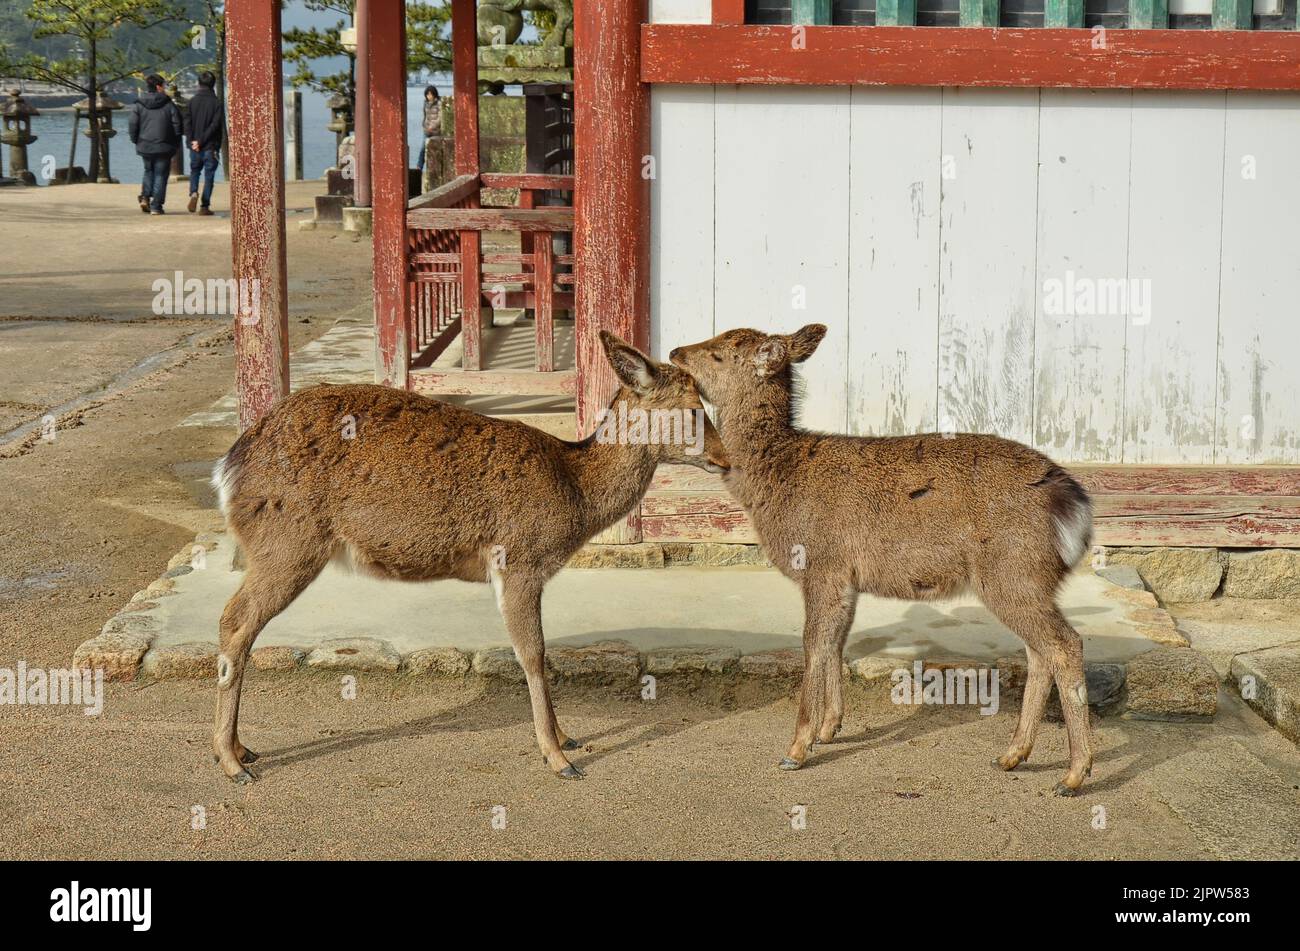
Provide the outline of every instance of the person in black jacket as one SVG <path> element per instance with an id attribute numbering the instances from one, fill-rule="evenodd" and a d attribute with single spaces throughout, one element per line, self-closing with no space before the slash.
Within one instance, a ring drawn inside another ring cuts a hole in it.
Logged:
<path id="1" fill-rule="evenodd" d="M 216 79 L 212 72 L 204 71 L 199 76 L 199 89 L 189 101 L 186 133 L 190 143 L 191 165 L 188 210 L 193 213 L 200 201 L 199 184 L 201 172 L 204 180 L 199 215 L 211 215 L 210 202 L 223 139 L 224 120 L 222 103 L 214 91 Z"/>
<path id="2" fill-rule="evenodd" d="M 162 216 L 171 161 L 180 144 L 183 128 L 180 111 L 164 91 L 164 80 L 155 73 L 146 78 L 147 93 L 133 104 L 129 122 L 129 136 L 143 162 L 142 186 L 139 200 L 141 211 Z"/>

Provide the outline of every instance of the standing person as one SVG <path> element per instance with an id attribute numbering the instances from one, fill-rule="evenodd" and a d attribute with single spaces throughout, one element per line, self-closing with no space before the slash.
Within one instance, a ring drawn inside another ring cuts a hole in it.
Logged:
<path id="1" fill-rule="evenodd" d="M 191 163 L 188 210 L 193 213 L 199 205 L 199 215 L 212 215 L 210 204 L 223 138 L 224 123 L 222 102 L 214 91 L 216 78 L 212 72 L 204 71 L 198 76 L 199 88 L 189 102 L 186 133 L 190 143 Z M 201 172 L 204 180 L 201 199 L 199 193 L 199 184 Z"/>
<path id="2" fill-rule="evenodd" d="M 426 156 L 429 140 L 433 137 L 441 135 L 441 119 L 440 96 L 436 88 L 431 85 L 425 88 L 422 128 L 424 136 L 419 154 L 417 167 L 422 174 L 426 163 Z"/>
<path id="3" fill-rule="evenodd" d="M 179 110 L 166 94 L 163 79 L 155 73 L 146 77 L 147 92 L 133 104 L 129 122 L 129 136 L 143 162 L 142 186 L 139 200 L 141 211 L 162 216 L 172 156 L 179 147 L 183 130 L 182 118 Z"/>

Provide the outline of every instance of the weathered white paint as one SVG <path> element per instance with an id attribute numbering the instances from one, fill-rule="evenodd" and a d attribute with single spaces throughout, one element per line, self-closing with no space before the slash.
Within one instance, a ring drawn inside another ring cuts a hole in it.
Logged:
<path id="1" fill-rule="evenodd" d="M 945 89 L 943 102 L 942 177 L 940 216 L 939 423 L 941 431 L 994 432 L 1027 442 L 1032 432 L 1032 363 L 1035 302 L 1035 189 L 1031 187 L 1036 177 L 1039 90 Z"/>
<path id="2" fill-rule="evenodd" d="M 649 0 L 649 23 L 687 23 L 706 24 L 712 22 L 712 7 L 711 0 Z"/>
<path id="3" fill-rule="evenodd" d="M 1226 117 L 1224 154 L 1221 283 L 1218 322 L 1218 417 L 1216 425 L 1216 462 L 1263 463 L 1282 457 L 1291 462 L 1300 461 L 1300 278 L 1300 245 L 1295 236 L 1300 223 L 1300 129 L 1294 98 L 1264 93 L 1229 97 Z"/>
<path id="4" fill-rule="evenodd" d="M 773 332 L 786 331 L 813 321 L 829 327 L 824 345 L 805 366 L 801 421 L 808 427 L 843 433 L 847 427 L 845 393 L 848 344 L 848 219 L 844 202 L 849 190 L 849 92 L 848 88 L 727 86 L 716 88 L 715 208 L 727 211 L 715 216 L 714 332 L 746 326 Z"/>
<path id="5" fill-rule="evenodd" d="M 1047 90 L 1042 91 L 1038 153 L 1039 157 L 1034 374 L 1035 444 L 1056 456 L 1081 461 L 1103 461 L 1120 458 L 1123 417 L 1125 314 L 1077 312 L 1088 308 L 1086 296 L 1107 281 L 1126 280 L 1129 180 L 1131 91 Z M 1062 290 L 1071 286 L 1079 288 L 1064 308 L 1047 296 L 1054 287 Z"/>
<path id="6" fill-rule="evenodd" d="M 849 352 L 846 396 L 849 432 L 865 435 L 937 430 L 938 367 L 935 358 L 939 321 L 938 266 L 940 166 L 932 160 L 941 148 L 941 89 L 888 90 L 853 88 L 851 100 L 849 223 Z"/>
<path id="7" fill-rule="evenodd" d="M 658 359 L 665 359 L 669 350 L 690 339 L 711 335 L 714 324 L 714 88 L 692 85 L 658 88 L 651 102 L 651 136 L 656 175 L 651 183 L 651 350 Z M 670 192 L 661 187 L 666 180 L 673 184 Z"/>
<path id="8" fill-rule="evenodd" d="M 1133 93 L 1128 244 L 1129 278 L 1149 282 L 1151 293 L 1149 322 L 1128 321 L 1125 385 L 1124 462 L 1213 463 L 1214 451 L 1214 406 L 1225 101 L 1225 93 Z"/>
<path id="9" fill-rule="evenodd" d="M 1061 90 L 944 90 L 663 86 L 653 89 L 654 147 L 658 163 L 653 206 L 652 340 L 657 354 L 737 325 L 787 331 L 811 321 L 827 322 L 831 333 L 806 368 L 805 425 L 873 435 L 931 430 L 945 423 L 1027 439 L 1063 461 L 1300 463 L 1300 377 L 1289 364 L 1300 343 L 1300 258 L 1293 235 L 1299 216 L 1300 95 Z M 1067 276 L 1094 283 L 1093 313 L 1051 314 L 1043 287 Z M 1107 313 L 1105 291 L 1131 280 L 1150 281 L 1150 315 Z M 1255 178 L 1242 178 L 1242 159 L 1255 160 Z M 806 309 L 796 309 L 796 286 L 806 291 Z"/>

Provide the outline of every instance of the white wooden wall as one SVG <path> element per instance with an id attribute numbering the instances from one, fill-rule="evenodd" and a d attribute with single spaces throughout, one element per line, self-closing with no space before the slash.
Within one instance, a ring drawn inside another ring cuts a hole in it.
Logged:
<path id="1" fill-rule="evenodd" d="M 738 326 L 785 332 L 816 320 L 831 329 L 819 352 L 806 364 L 804 425 L 842 433 L 897 434 L 944 429 L 995 432 L 1033 444 L 1062 460 L 1146 463 L 1300 463 L 1300 98 L 1292 94 L 876 88 L 656 86 L 653 91 L 652 342 L 657 354 Z M 1122 314 L 1054 315 L 1045 309 L 1045 283 L 1069 272 L 1077 279 L 1149 281 L 1150 319 Z"/>

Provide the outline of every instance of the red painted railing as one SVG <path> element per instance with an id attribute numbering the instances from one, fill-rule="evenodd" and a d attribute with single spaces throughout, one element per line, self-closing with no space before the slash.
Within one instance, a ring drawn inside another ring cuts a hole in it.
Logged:
<path id="1" fill-rule="evenodd" d="M 553 253 L 553 236 L 573 232 L 573 208 L 566 206 L 535 207 L 541 191 L 573 192 L 572 176 L 487 174 L 461 176 L 411 202 L 407 210 L 409 281 L 408 325 L 412 356 L 408 387 L 421 392 L 437 394 L 503 393 L 524 395 L 574 392 L 574 371 L 554 369 L 554 312 L 573 309 L 573 255 Z M 496 370 L 483 367 L 479 316 L 483 302 L 494 307 L 533 309 L 535 317 L 535 355 L 533 372 Z M 481 234 L 486 231 L 520 232 L 520 252 L 481 254 Z M 480 207 L 481 189 L 519 189 L 520 201 L 517 207 Z M 460 370 L 432 369 L 433 363 L 459 335 L 464 343 Z"/>

